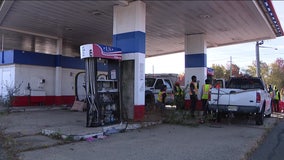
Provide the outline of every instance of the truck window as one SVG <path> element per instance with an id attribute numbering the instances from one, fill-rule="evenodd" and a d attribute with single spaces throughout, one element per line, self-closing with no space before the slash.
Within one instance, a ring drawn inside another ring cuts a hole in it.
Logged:
<path id="1" fill-rule="evenodd" d="M 214 88 L 215 87 L 219 85 L 220 88 L 224 88 L 226 86 L 223 86 L 223 80 L 221 79 L 215 79 L 213 83 Z"/>
<path id="2" fill-rule="evenodd" d="M 231 79 L 228 85 L 228 88 L 246 89 L 264 89 L 262 82 L 261 83 L 260 79 L 253 79 L 247 78 L 249 79 L 243 78 L 239 78 L 241 79 Z"/>
<path id="3" fill-rule="evenodd" d="M 167 85 L 167 89 L 171 89 L 172 87 L 170 80 L 166 79 L 164 80 L 165 82 L 166 87 Z"/>
<path id="4" fill-rule="evenodd" d="M 164 84 L 163 85 L 163 80 L 161 79 L 157 79 L 155 86 L 155 89 L 161 89 Z"/>
<path id="5" fill-rule="evenodd" d="M 153 86 L 155 82 L 155 78 L 146 78 L 145 81 L 145 86 L 148 87 L 152 87 Z"/>

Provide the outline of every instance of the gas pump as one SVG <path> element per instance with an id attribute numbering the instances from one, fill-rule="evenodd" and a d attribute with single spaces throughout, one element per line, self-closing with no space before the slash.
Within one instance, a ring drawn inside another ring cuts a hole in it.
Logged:
<path id="1" fill-rule="evenodd" d="M 86 127 L 94 127 L 117 123 L 121 121 L 121 104 L 120 81 L 120 72 L 121 50 L 118 48 L 103 45 L 99 44 L 87 44 L 80 46 L 80 51 L 81 59 L 85 59 L 85 85 L 86 97 L 87 109 L 86 116 L 87 118 L 86 123 Z"/>

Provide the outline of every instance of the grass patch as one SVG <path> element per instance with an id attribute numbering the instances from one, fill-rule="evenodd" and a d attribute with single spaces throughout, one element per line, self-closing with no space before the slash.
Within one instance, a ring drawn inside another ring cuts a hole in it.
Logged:
<path id="1" fill-rule="evenodd" d="M 19 158 L 17 154 L 17 151 L 15 149 L 15 142 L 12 137 L 11 137 L 4 135 L 2 131 L 0 131 L 0 139 L 1 145 L 2 157 L 0 157 L 0 159 L 3 158 L 9 160 L 19 160 Z"/>
<path id="2" fill-rule="evenodd" d="M 195 127 L 199 126 L 199 123 L 198 118 L 192 118 L 190 113 L 189 111 L 179 110 L 171 110 L 164 113 L 163 118 L 163 123 L 174 124 L 183 125 L 188 126 Z"/>

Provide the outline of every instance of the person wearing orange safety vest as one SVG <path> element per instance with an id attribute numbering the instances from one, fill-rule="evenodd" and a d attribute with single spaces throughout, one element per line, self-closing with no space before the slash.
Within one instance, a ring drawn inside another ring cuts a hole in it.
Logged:
<path id="1" fill-rule="evenodd" d="M 166 92 L 167 86 L 165 85 L 163 85 L 158 94 L 157 103 L 157 105 L 160 111 L 163 112 L 165 108 L 165 100 L 167 95 Z"/>
<path id="2" fill-rule="evenodd" d="M 201 98 L 202 102 L 203 116 L 206 117 L 207 115 L 208 114 L 209 114 L 208 104 L 208 100 L 210 92 L 210 90 L 212 87 L 210 83 L 210 81 L 211 80 L 207 79 L 206 78 L 205 83 L 202 87 L 202 96 Z"/>
<path id="3" fill-rule="evenodd" d="M 195 118 L 193 117 L 195 117 L 194 112 L 195 112 L 196 104 L 198 100 L 198 96 L 197 98 L 198 92 L 198 86 L 197 79 L 195 75 L 194 74 L 191 78 L 192 80 L 190 84 L 189 94 L 190 96 L 190 103 L 191 103 L 190 107 L 191 117 Z"/>

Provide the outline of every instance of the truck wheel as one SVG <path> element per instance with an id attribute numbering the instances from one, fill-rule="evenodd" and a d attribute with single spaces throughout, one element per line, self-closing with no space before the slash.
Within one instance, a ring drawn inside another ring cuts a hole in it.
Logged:
<path id="1" fill-rule="evenodd" d="M 256 114 L 256 125 L 263 125 L 264 117 L 264 106 L 261 112 Z"/>

